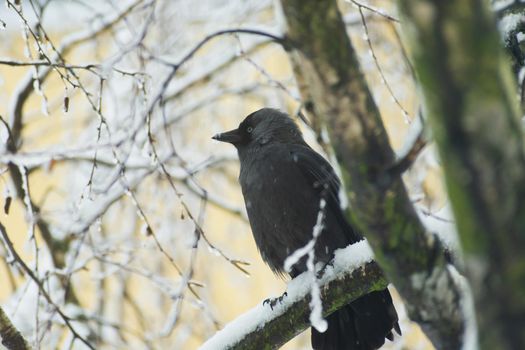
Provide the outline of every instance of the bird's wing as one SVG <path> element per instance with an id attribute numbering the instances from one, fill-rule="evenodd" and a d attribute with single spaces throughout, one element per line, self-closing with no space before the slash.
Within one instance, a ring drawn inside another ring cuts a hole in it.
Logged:
<path id="1" fill-rule="evenodd" d="M 323 157 L 308 146 L 304 145 L 298 145 L 294 144 L 289 148 L 292 161 L 296 164 L 301 173 L 306 180 L 319 195 L 319 199 L 324 198 L 326 202 L 326 208 L 333 213 L 338 223 L 344 230 L 346 236 L 348 237 L 349 243 L 354 243 L 362 239 L 362 238 L 348 222 L 343 211 L 339 197 L 340 182 L 335 172 L 330 164 Z"/>

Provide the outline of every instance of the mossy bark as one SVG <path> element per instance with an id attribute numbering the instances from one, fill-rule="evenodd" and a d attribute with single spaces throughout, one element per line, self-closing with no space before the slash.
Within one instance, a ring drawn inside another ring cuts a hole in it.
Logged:
<path id="1" fill-rule="evenodd" d="M 291 43 L 290 56 L 305 106 L 318 129 L 323 125 L 327 127 L 336 156 L 341 168 L 351 207 L 350 219 L 363 233 L 371 243 L 379 263 L 404 299 L 411 319 L 419 323 L 437 348 L 450 349 L 460 348 L 464 326 L 464 316 L 460 310 L 461 293 L 447 269 L 443 253 L 438 241 L 430 234 L 426 232 L 417 215 L 399 175 L 389 171 L 394 163 L 394 155 L 377 107 L 368 88 L 354 50 L 348 36 L 335 0 L 281 0 L 288 27 L 287 36 Z"/>
<path id="2" fill-rule="evenodd" d="M 309 304 L 311 295 L 307 294 L 279 314 L 276 313 L 269 321 L 258 329 L 252 331 L 243 336 L 236 344 L 230 344 L 227 349 L 245 350 L 260 349 L 277 349 L 285 343 L 306 329 L 310 326 L 309 318 L 311 311 Z M 342 278 L 333 280 L 321 288 L 321 296 L 323 303 L 323 313 L 325 317 L 345 305 L 365 294 L 386 288 L 388 283 L 384 277 L 382 271 L 376 263 L 371 262 L 357 269 L 342 276 Z"/>
<path id="3" fill-rule="evenodd" d="M 413 54 L 415 66 L 422 87 L 427 109 L 442 161 L 449 195 L 466 255 L 470 278 L 475 292 L 482 349 L 525 349 L 525 159 L 523 129 L 520 122 L 514 86 L 508 62 L 502 51 L 494 19 L 485 2 L 480 0 L 399 0 L 400 9 L 404 18 L 402 22 Z"/>
<path id="4" fill-rule="evenodd" d="M 13 325 L 8 317 L 5 313 L 1 307 L 0 310 L 0 336 L 2 345 L 7 349 L 12 350 L 27 350 L 31 349 L 28 343 L 18 330 Z"/>

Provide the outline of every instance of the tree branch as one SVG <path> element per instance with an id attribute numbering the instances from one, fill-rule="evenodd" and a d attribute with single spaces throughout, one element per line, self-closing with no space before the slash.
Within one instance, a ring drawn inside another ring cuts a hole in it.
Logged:
<path id="1" fill-rule="evenodd" d="M 259 36 L 266 37 L 284 46 L 286 46 L 288 43 L 287 39 L 261 30 L 244 28 L 236 28 L 232 29 L 221 30 L 208 35 L 195 45 L 193 49 L 188 52 L 185 56 L 176 63 L 171 64 L 174 69 L 177 69 L 192 58 L 206 43 L 215 38 L 221 36 L 231 34 L 246 34 L 255 35 Z"/>
<path id="2" fill-rule="evenodd" d="M 11 322 L 9 318 L 2 308 L 0 308 L 0 336 L 2 340 L 2 345 L 11 350 L 30 350 L 31 348 L 29 344 L 26 340 L 22 335 Z"/>
<path id="3" fill-rule="evenodd" d="M 202 346 L 199 350 L 238 349 L 276 349 L 309 327 L 311 278 L 306 271 L 288 283 L 287 292 L 282 301 L 271 309 L 270 305 L 261 304 L 230 323 Z M 341 307 L 365 294 L 386 288 L 388 283 L 378 265 L 372 261 L 373 255 L 366 241 L 361 241 L 344 249 L 337 251 L 332 265 L 328 265 L 318 280 L 323 304 L 323 316 L 327 316 Z"/>
<path id="4" fill-rule="evenodd" d="M 409 133 L 408 137 L 410 143 L 406 147 L 401 153 L 397 155 L 397 158 L 393 165 L 386 170 L 390 173 L 390 178 L 396 178 L 400 176 L 410 168 L 421 153 L 427 144 L 427 140 L 425 136 L 425 130 L 423 118 L 420 111 L 417 119 L 415 120 L 415 124 L 411 124 L 414 129 L 411 129 L 411 133 L 417 133 L 413 136 Z"/>

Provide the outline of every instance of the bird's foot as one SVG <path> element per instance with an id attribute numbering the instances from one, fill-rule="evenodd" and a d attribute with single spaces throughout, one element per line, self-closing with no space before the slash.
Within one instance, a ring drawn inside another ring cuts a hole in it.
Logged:
<path id="1" fill-rule="evenodd" d="M 284 292 L 280 297 L 274 298 L 270 298 L 266 299 L 263 301 L 263 305 L 269 304 L 272 310 L 277 303 L 282 303 L 283 299 L 287 296 L 287 292 Z"/>

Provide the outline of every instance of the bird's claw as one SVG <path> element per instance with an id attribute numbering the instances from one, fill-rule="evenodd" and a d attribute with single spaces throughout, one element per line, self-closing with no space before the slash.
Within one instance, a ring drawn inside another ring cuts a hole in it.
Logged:
<path id="1" fill-rule="evenodd" d="M 277 303 L 282 303 L 283 298 L 287 296 L 287 292 L 284 292 L 280 297 L 274 298 L 270 298 L 266 299 L 263 301 L 263 305 L 269 304 L 272 310 Z"/>

